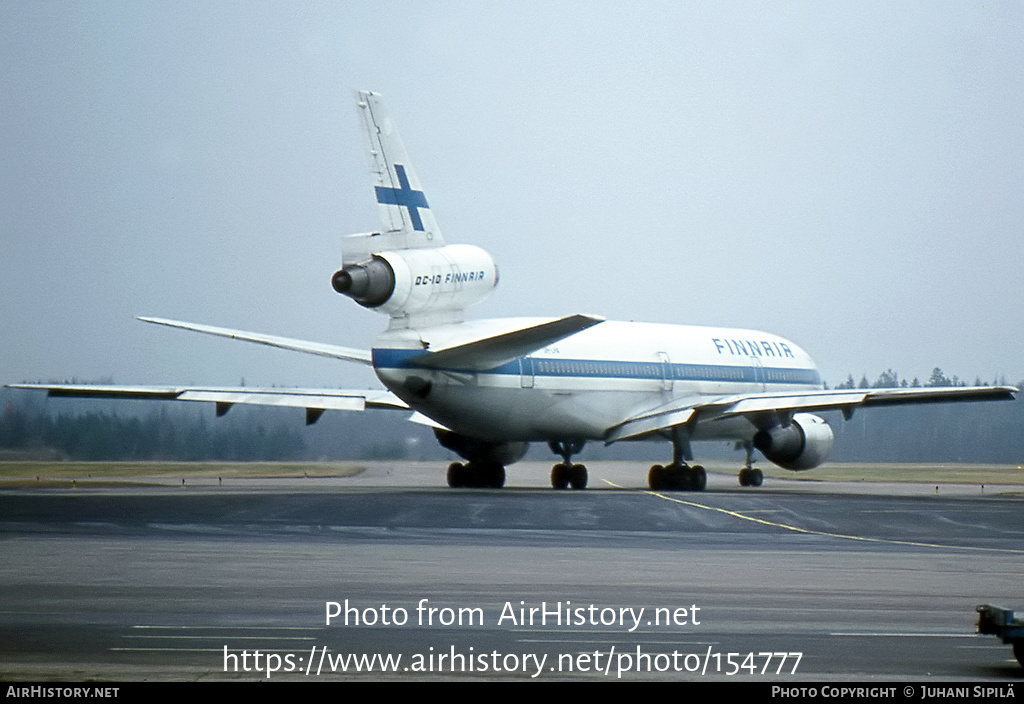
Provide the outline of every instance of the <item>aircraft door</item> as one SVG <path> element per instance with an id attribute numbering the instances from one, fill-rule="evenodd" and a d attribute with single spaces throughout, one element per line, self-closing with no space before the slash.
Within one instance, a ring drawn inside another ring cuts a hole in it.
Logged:
<path id="1" fill-rule="evenodd" d="M 534 388 L 534 359 L 530 356 L 526 356 L 519 359 L 521 376 L 521 388 Z"/>
<path id="2" fill-rule="evenodd" d="M 672 367 L 669 356 L 666 352 L 660 351 L 658 355 L 660 362 L 662 380 L 661 387 L 663 391 L 672 392 L 674 385 L 674 376 Z"/>
<path id="3" fill-rule="evenodd" d="M 751 355 L 750 357 L 753 374 L 753 381 L 756 388 L 755 390 L 763 392 L 766 388 L 766 374 L 760 357 L 756 355 Z"/>

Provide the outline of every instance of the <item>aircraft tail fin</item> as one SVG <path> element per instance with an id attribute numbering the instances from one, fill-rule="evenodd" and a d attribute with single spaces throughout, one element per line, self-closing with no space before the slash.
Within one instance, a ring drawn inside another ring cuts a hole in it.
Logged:
<path id="1" fill-rule="evenodd" d="M 446 245 L 421 185 L 379 94 L 367 91 L 356 92 L 357 104 L 371 159 L 375 198 L 384 228 L 379 232 L 353 235 L 347 238 L 343 247 L 343 267 L 331 277 L 334 289 L 365 307 L 390 316 L 392 328 L 462 322 L 464 308 L 485 298 L 497 284 L 497 267 L 489 253 L 472 245 Z"/>
<path id="2" fill-rule="evenodd" d="M 357 235 L 352 238 L 368 238 L 365 242 L 352 243 L 353 254 L 360 256 L 378 251 L 442 247 L 445 243 L 419 180 L 413 168 L 400 138 L 380 95 L 369 91 L 358 91 L 356 97 L 360 119 L 369 149 L 375 196 L 383 228 L 382 232 L 369 235 Z"/>

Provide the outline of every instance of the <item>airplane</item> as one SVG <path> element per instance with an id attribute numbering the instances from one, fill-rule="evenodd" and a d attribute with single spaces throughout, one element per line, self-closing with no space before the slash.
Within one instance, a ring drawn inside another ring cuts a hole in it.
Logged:
<path id="1" fill-rule="evenodd" d="M 810 356 L 794 342 L 766 332 L 727 328 L 610 321 L 596 315 L 576 314 L 558 318 L 465 319 L 466 308 L 485 299 L 498 285 L 498 268 L 489 253 L 471 244 L 447 244 L 380 94 L 357 91 L 356 101 L 371 160 L 375 197 L 383 227 L 379 231 L 348 236 L 340 268 L 332 277 L 332 288 L 362 306 L 388 316 L 389 323 L 370 351 L 160 318 L 140 317 L 142 321 L 372 366 L 386 390 L 300 389 L 233 387 L 12 384 L 14 388 L 41 389 L 56 397 L 125 398 L 214 402 L 219 417 L 236 404 L 305 407 L 307 424 L 315 423 L 326 410 L 395 409 L 412 412 L 411 420 L 431 427 L 439 443 L 466 460 L 449 465 L 446 482 L 452 487 L 498 488 L 505 484 L 506 467 L 522 459 L 530 442 L 545 442 L 560 459 L 550 471 L 554 489 L 584 489 L 589 481 L 586 466 L 572 461 L 587 442 L 670 441 L 672 461 L 651 466 L 647 479 L 651 490 L 705 490 L 706 470 L 693 461 L 692 441 L 727 440 L 746 450 L 746 461 L 738 475 L 740 486 L 760 487 L 764 474 L 754 466 L 756 449 L 773 464 L 791 471 L 809 470 L 825 462 L 835 439 L 828 423 L 812 412 L 840 410 L 848 421 L 856 409 L 919 403 L 1013 399 L 1018 389 L 1007 386 L 827 390 Z"/>

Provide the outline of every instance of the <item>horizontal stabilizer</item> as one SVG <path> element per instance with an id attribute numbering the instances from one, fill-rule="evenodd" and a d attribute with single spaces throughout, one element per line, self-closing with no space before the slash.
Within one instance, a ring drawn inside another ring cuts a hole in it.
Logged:
<path id="1" fill-rule="evenodd" d="M 289 350 L 361 363 L 368 365 L 372 363 L 370 351 L 321 343 L 310 342 L 289 338 L 179 321 L 152 317 L 138 317 L 142 321 L 217 336 L 246 341 Z"/>
<path id="2" fill-rule="evenodd" d="M 427 353 L 410 358 L 408 364 L 422 367 L 474 371 L 487 371 L 603 322 L 604 318 L 579 314 L 460 345 Z"/>

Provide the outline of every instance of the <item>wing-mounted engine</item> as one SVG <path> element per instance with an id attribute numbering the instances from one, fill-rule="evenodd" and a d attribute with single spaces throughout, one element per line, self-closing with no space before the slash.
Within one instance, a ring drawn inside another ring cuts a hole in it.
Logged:
<path id="1" fill-rule="evenodd" d="M 830 426 L 821 418 L 812 414 L 800 413 L 794 415 L 788 426 L 777 425 L 758 431 L 753 438 L 753 444 L 768 460 L 785 469 L 796 471 L 811 469 L 825 461 L 833 446 L 834 436 Z"/>
<path id="2" fill-rule="evenodd" d="M 336 291 L 350 297 L 361 305 L 395 317 L 447 311 L 460 311 L 467 306 L 484 300 L 497 285 L 498 273 L 494 259 L 484 250 L 471 245 L 447 245 L 443 247 L 380 251 L 357 263 L 348 263 L 332 276 L 332 285 Z"/>

